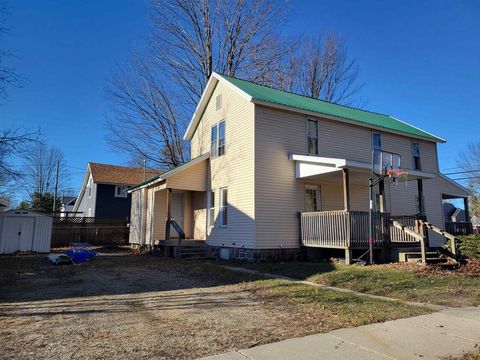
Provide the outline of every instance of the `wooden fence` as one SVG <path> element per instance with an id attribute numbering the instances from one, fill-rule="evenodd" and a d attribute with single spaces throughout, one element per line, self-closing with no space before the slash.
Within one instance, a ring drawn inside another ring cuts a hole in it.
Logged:
<path id="1" fill-rule="evenodd" d="M 60 247 L 67 246 L 73 242 L 85 242 L 94 245 L 127 245 L 129 237 L 128 219 L 95 218 L 87 217 L 83 218 L 77 217 L 66 217 L 64 218 L 54 218 L 52 230 L 52 238 L 51 247 Z"/>

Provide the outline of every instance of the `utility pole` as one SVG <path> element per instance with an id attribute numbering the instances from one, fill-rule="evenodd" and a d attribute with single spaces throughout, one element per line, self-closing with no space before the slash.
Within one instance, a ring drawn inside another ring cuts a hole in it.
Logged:
<path id="1" fill-rule="evenodd" d="M 59 168 L 59 160 L 57 160 L 56 165 L 56 170 L 55 187 L 54 191 L 53 208 L 53 212 L 55 215 L 56 204 L 58 189 Z"/>
<path id="2" fill-rule="evenodd" d="M 147 180 L 146 179 L 146 159 L 144 159 L 143 162 L 143 181 Z"/>

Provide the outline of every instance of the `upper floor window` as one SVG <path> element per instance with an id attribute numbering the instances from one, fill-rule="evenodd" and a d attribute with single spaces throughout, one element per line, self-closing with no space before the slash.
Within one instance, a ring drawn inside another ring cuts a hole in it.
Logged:
<path id="1" fill-rule="evenodd" d="M 413 162 L 413 169 L 416 170 L 421 170 L 420 151 L 420 144 L 417 142 L 413 142 L 411 143 L 411 147 Z"/>
<path id="2" fill-rule="evenodd" d="M 216 110 L 220 110 L 222 107 L 222 94 L 218 94 L 216 97 Z"/>
<path id="3" fill-rule="evenodd" d="M 115 197 L 119 197 L 126 198 L 127 196 L 127 194 L 128 186 L 117 186 L 119 185 L 115 186 Z"/>
<path id="4" fill-rule="evenodd" d="M 220 189 L 220 224 L 222 227 L 226 227 L 228 223 L 228 200 L 227 196 L 228 192 L 227 188 L 224 188 Z"/>
<path id="5" fill-rule="evenodd" d="M 318 121 L 314 120 L 307 120 L 307 150 L 308 154 L 314 155 L 318 155 Z"/>
<path id="6" fill-rule="evenodd" d="M 381 150 L 382 146 L 381 135 L 380 133 L 373 132 L 375 133 L 372 133 L 372 146 L 374 150 Z"/>
<path id="7" fill-rule="evenodd" d="M 225 121 L 223 120 L 217 124 L 213 125 L 211 129 L 211 149 L 210 151 L 211 157 L 221 156 L 225 154 Z"/>

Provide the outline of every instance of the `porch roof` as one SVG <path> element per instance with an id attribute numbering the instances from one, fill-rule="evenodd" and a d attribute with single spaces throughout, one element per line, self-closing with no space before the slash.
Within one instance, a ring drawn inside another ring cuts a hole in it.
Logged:
<path id="1" fill-rule="evenodd" d="M 306 155 L 290 154 L 289 159 L 296 162 L 296 178 L 306 178 L 315 176 L 339 173 L 344 169 L 354 170 L 357 175 L 367 178 L 371 174 L 371 164 L 363 162 L 347 159 L 323 157 Z M 408 171 L 407 180 L 424 179 L 430 179 L 437 176 L 433 173 L 416 170 L 404 169 Z"/>
<path id="2" fill-rule="evenodd" d="M 127 191 L 130 193 L 137 190 L 154 185 L 156 185 L 164 181 L 177 175 L 188 169 L 190 169 L 196 165 L 198 165 L 204 161 L 210 158 L 210 153 L 206 153 L 197 157 L 183 164 L 160 175 L 146 180 L 132 187 Z M 203 178 L 198 180 L 204 180 Z"/>

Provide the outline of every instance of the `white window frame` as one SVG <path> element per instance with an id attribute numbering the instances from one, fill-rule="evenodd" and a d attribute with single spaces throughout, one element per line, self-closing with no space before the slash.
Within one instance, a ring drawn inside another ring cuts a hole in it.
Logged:
<path id="1" fill-rule="evenodd" d="M 115 192 L 114 194 L 116 198 L 127 198 L 128 196 L 127 189 L 128 191 L 128 186 L 116 185 L 115 186 Z M 121 189 L 120 195 L 119 193 L 118 189 Z"/>
<path id="2" fill-rule="evenodd" d="M 220 198 L 219 209 L 220 227 L 225 228 L 228 226 L 228 206 L 229 208 L 228 199 L 228 188 L 226 187 L 222 187 L 224 188 L 220 188 Z M 225 206 L 224 203 L 224 191 L 226 191 L 227 195 L 227 198 Z M 226 213 L 226 218 L 225 216 Z"/>
<path id="3" fill-rule="evenodd" d="M 215 226 L 215 189 L 214 191 L 213 189 L 209 191 L 208 196 L 208 205 L 207 203 L 208 209 L 208 224 L 207 224 L 209 228 L 214 228 Z M 212 201 L 212 194 L 213 196 L 213 204 Z"/>
<path id="4" fill-rule="evenodd" d="M 420 142 L 414 141 L 412 141 L 411 144 L 412 163 L 412 168 L 415 170 L 419 170 L 420 172 L 422 168 L 421 155 Z M 418 145 L 417 146 L 418 152 L 416 155 L 414 152 L 414 144 Z M 418 168 L 416 167 L 416 163 L 415 159 L 418 158 Z"/>
<path id="5" fill-rule="evenodd" d="M 319 154 L 319 131 L 320 125 L 318 120 L 314 119 L 306 118 L 305 124 L 306 130 L 306 151 L 308 155 L 313 155 L 318 156 Z M 309 123 L 310 121 L 316 123 L 317 132 L 316 137 L 316 152 L 312 154 L 309 150 L 309 137 L 310 139 L 309 132 Z"/>
<path id="6" fill-rule="evenodd" d="M 315 190 L 316 192 L 316 201 L 317 209 L 313 210 L 314 211 L 321 211 L 322 207 L 321 200 L 321 189 L 320 185 L 312 184 L 305 184 L 304 192 L 304 196 L 305 198 L 307 190 Z M 305 211 L 307 211 L 306 206 L 306 199 L 304 198 L 304 205 Z"/>
<path id="7" fill-rule="evenodd" d="M 210 154 L 211 158 L 219 157 L 225 155 L 226 151 L 226 124 L 225 119 L 211 125 L 211 133 L 210 138 L 211 136 L 210 145 Z M 224 131 L 223 143 L 221 146 L 220 141 L 220 126 L 223 125 Z M 215 133 L 215 140 L 214 142 L 212 138 Z"/>

